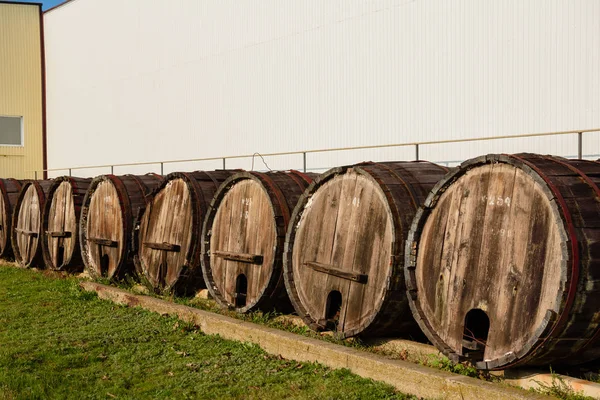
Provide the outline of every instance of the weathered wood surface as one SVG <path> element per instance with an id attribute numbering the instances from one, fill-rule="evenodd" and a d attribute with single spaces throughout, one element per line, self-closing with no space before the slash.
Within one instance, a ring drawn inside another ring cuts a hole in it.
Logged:
<path id="1" fill-rule="evenodd" d="M 454 360 L 468 358 L 484 369 L 498 369 L 519 365 L 538 365 L 558 362 L 577 363 L 600 357 L 600 344 L 597 340 L 600 320 L 600 271 L 597 267 L 600 255 L 600 163 L 529 154 L 484 156 L 466 162 L 437 185 L 416 217 L 407 241 L 406 258 L 406 278 L 412 312 L 430 341 Z"/>
<path id="2" fill-rule="evenodd" d="M 138 274 L 148 286 L 159 292 L 173 291 L 184 292 L 198 289 L 203 283 L 200 267 L 200 238 L 203 220 L 209 203 L 220 184 L 237 170 L 218 170 L 216 171 L 177 172 L 168 174 L 153 194 L 152 200 L 138 217 L 133 237 L 133 243 L 136 248 L 135 263 Z"/>
<path id="3" fill-rule="evenodd" d="M 269 311 L 274 309 L 283 310 L 292 309 L 286 292 L 282 274 L 283 270 L 282 259 L 286 233 L 292 211 L 301 195 L 316 176 L 295 171 L 263 173 L 257 172 L 242 172 L 232 176 L 219 188 L 212 201 L 204 223 L 202 239 L 202 271 L 208 289 L 214 298 L 222 307 L 234 309 L 241 313 L 259 309 Z"/>
<path id="4" fill-rule="evenodd" d="M 21 188 L 21 182 L 15 179 L 0 179 L 0 258 L 12 258 L 13 256 L 11 241 L 11 234 L 12 216 Z"/>
<path id="5" fill-rule="evenodd" d="M 155 174 L 124 176 L 106 175 L 96 177 L 91 183 L 85 196 L 81 212 L 79 231 L 80 237 L 81 253 L 85 268 L 92 277 L 118 278 L 133 271 L 133 255 L 131 251 L 131 239 L 135 217 L 139 209 L 145 207 L 149 199 L 150 193 L 160 184 L 162 177 Z"/>
<path id="6" fill-rule="evenodd" d="M 52 180 L 31 180 L 29 181 L 24 181 L 13 213 L 11 239 L 14 256 L 17 263 L 23 267 L 38 267 L 43 266 L 43 260 L 41 252 L 42 232 L 42 212 L 45 202 L 47 194 L 52 183 Z"/>
<path id="7" fill-rule="evenodd" d="M 84 198 L 92 179 L 65 176 L 54 179 L 49 191 L 42 217 L 42 252 L 45 264 L 48 269 L 74 272 L 81 271 L 83 267 L 78 233 L 79 219 Z"/>
<path id="8" fill-rule="evenodd" d="M 400 333 L 407 335 L 418 334 L 418 328 L 410 314 L 406 297 L 403 273 L 404 242 L 413 217 L 431 189 L 447 172 L 446 168 L 427 162 L 390 162 L 386 163 L 366 163 L 332 169 L 322 175 L 311 184 L 300 199 L 293 213 L 287 235 L 284 259 L 284 275 L 287 291 L 298 314 L 314 329 L 335 329 L 340 337 Z"/>

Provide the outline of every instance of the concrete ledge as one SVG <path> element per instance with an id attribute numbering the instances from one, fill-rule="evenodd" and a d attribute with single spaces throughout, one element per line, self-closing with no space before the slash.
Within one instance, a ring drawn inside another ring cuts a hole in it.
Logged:
<path id="1" fill-rule="evenodd" d="M 217 334 L 224 338 L 257 344 L 267 352 L 288 359 L 299 361 L 317 362 L 333 368 L 346 368 L 363 377 L 385 382 L 392 385 L 402 392 L 426 398 L 459 399 L 544 399 L 548 397 L 515 388 L 508 387 L 442 371 L 399 360 L 394 360 L 378 355 L 266 327 L 146 296 L 134 295 L 123 290 L 91 282 L 82 282 L 81 285 L 85 290 L 97 292 L 100 298 L 133 307 L 137 306 L 162 314 L 176 315 L 182 320 L 198 325 L 205 334 Z"/>
<path id="2" fill-rule="evenodd" d="M 367 342 L 375 352 L 385 355 L 391 356 L 395 358 L 399 357 L 404 360 L 412 362 L 417 362 L 430 359 L 432 357 L 443 357 L 443 354 L 433 346 L 408 340 L 392 338 L 377 338 Z"/>

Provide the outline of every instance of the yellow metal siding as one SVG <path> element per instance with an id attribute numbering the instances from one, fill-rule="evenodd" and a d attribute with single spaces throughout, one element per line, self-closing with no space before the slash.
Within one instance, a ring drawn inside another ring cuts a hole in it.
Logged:
<path id="1" fill-rule="evenodd" d="M 42 72 L 40 22 L 40 7 L 36 5 L 8 4 L 0 3 L 0 115 L 7 116 L 23 116 L 24 147 L 10 146 L 0 146 L 0 177 L 29 178 L 34 178 L 33 170 L 43 170 L 43 116 L 42 93 Z"/>

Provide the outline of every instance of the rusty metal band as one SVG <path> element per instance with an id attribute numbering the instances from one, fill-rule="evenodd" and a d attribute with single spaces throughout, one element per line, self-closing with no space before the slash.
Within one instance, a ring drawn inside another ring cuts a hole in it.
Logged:
<path id="1" fill-rule="evenodd" d="M 381 167 L 389 172 L 399 180 L 405 187 L 411 196 L 411 201 L 414 206 L 415 212 L 419 206 L 416 201 L 417 196 L 414 190 L 411 185 L 406 182 L 402 177 L 387 165 L 384 163 L 373 163 L 372 165 Z M 380 186 L 385 185 L 376 178 L 377 182 Z M 390 200 L 388 195 L 386 193 L 386 197 Z"/>
<path id="2" fill-rule="evenodd" d="M 199 173 L 203 174 L 210 179 L 213 183 L 215 187 L 215 191 L 220 185 L 219 182 L 215 179 L 211 173 L 206 171 L 196 171 Z"/>
<path id="3" fill-rule="evenodd" d="M 303 192 L 305 188 L 311 182 L 306 182 L 304 178 L 297 175 L 293 173 L 293 170 L 286 174 L 293 180 L 300 189 L 302 193 Z"/>
<path id="4" fill-rule="evenodd" d="M 22 187 L 22 182 L 18 180 L 13 178 L 9 178 L 8 180 L 13 182 L 17 187 L 19 189 L 23 188 Z"/>
<path id="5" fill-rule="evenodd" d="M 251 174 L 257 177 L 262 183 L 267 185 L 270 190 L 275 196 L 284 219 L 284 231 L 288 224 L 290 219 L 290 215 L 289 208 L 286 201 L 285 202 L 285 197 L 282 192 L 278 185 L 273 181 L 269 174 L 261 174 L 261 176 L 257 176 L 255 172 L 251 172 Z"/>
<path id="6" fill-rule="evenodd" d="M 127 174 L 120 178 L 122 182 L 123 179 L 130 178 L 135 182 L 139 189 L 141 194 L 145 198 L 148 187 L 143 183 L 139 177 L 135 175 Z M 125 187 L 125 191 L 129 197 L 129 194 Z"/>
<path id="7" fill-rule="evenodd" d="M 600 190 L 596 184 L 582 171 L 576 167 L 566 162 L 562 161 L 559 159 L 554 159 L 552 160 L 564 166 L 579 175 L 594 191 L 599 198 L 600 198 Z"/>
<path id="8" fill-rule="evenodd" d="M 294 177 L 295 178 L 297 176 L 301 178 L 308 184 L 312 183 L 313 179 L 312 179 L 306 174 L 297 170 L 290 170 L 290 176 Z"/>

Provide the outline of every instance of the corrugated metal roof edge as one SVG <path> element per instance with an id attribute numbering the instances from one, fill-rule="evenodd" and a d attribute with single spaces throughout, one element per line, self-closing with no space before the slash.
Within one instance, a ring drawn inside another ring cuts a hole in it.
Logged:
<path id="1" fill-rule="evenodd" d="M 40 6 L 44 5 L 40 2 L 29 2 L 11 1 L 6 1 L 0 0 L 0 4 L 19 5 L 30 5 L 42 7 Z M 70 1 L 72 0 L 67 0 Z"/>
<path id="2" fill-rule="evenodd" d="M 76 0 L 65 0 L 65 1 L 44 11 L 43 14 L 45 14 L 49 12 L 59 8 L 65 5 L 74 1 Z"/>

